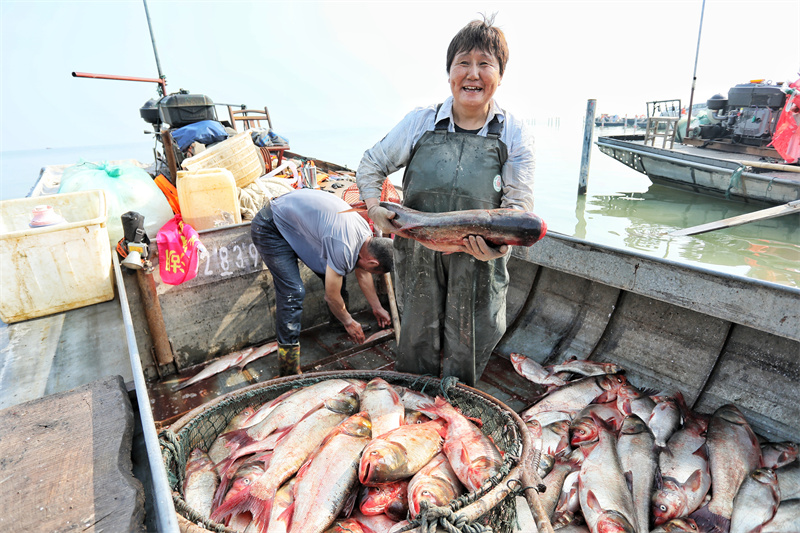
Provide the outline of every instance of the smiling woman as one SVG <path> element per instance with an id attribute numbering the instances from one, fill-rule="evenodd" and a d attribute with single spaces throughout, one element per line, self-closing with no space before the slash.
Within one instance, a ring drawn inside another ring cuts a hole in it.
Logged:
<path id="1" fill-rule="evenodd" d="M 404 207 L 429 213 L 507 208 L 529 211 L 533 210 L 533 140 L 522 123 L 494 101 L 509 56 L 505 37 L 491 17 L 472 21 L 461 29 L 450 42 L 445 60 L 451 94 L 443 103 L 413 110 L 382 140 L 364 154 L 356 179 L 374 225 L 386 234 L 395 233 L 395 259 L 398 297 L 403 326 L 399 339 L 396 368 L 401 371 L 446 377 L 455 376 L 471 386 L 479 379 L 494 347 L 505 332 L 506 296 L 509 279 L 507 264 L 510 247 L 506 244 L 494 248 L 478 235 L 468 235 L 452 246 L 458 251 L 445 253 L 428 249 L 417 241 L 400 236 L 393 220 L 396 214 L 378 204 L 382 183 L 391 172 L 406 167 L 403 179 Z"/>

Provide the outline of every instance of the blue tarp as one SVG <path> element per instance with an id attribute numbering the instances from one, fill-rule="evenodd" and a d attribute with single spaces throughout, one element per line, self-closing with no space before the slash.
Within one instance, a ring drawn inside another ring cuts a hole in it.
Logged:
<path id="1" fill-rule="evenodd" d="M 206 145 L 226 140 L 229 136 L 220 122 L 212 120 L 204 120 L 173 130 L 171 133 L 173 139 L 178 145 L 181 151 L 186 151 L 193 142 L 197 142 Z"/>

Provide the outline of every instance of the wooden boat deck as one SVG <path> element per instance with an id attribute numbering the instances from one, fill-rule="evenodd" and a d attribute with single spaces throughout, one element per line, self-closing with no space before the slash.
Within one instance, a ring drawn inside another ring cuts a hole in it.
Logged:
<path id="1" fill-rule="evenodd" d="M 370 311 L 355 313 L 355 318 L 363 324 L 367 324 L 372 328 L 366 335 L 379 337 L 370 342 L 358 346 L 350 339 L 342 328 L 323 324 L 304 330 L 301 334 L 301 372 L 311 372 L 345 370 L 394 370 L 396 344 L 393 330 L 376 330 L 377 325 Z M 148 392 L 153 404 L 154 419 L 159 426 L 169 425 L 190 410 L 214 398 L 241 388 L 277 377 L 277 356 L 273 353 L 251 363 L 241 371 L 234 367 L 176 392 L 172 389 L 181 381 L 192 377 L 205 366 L 198 365 L 159 381 L 148 382 Z M 502 402 L 517 413 L 528 406 L 543 392 L 541 388 L 518 375 L 507 358 L 498 353 L 494 353 L 477 387 Z"/>

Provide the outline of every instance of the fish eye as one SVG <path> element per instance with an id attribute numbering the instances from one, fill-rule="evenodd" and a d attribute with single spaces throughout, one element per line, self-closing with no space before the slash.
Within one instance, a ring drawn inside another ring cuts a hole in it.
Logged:
<path id="1" fill-rule="evenodd" d="M 666 512 L 667 511 L 667 507 L 663 504 L 659 506 L 659 508 L 662 512 Z"/>
<path id="2" fill-rule="evenodd" d="M 249 478 L 244 478 L 243 480 L 243 484 L 248 485 L 252 482 L 251 481 Z"/>
<path id="3" fill-rule="evenodd" d="M 374 450 L 370 452 L 370 455 L 378 455 L 378 451 L 376 450 Z"/>

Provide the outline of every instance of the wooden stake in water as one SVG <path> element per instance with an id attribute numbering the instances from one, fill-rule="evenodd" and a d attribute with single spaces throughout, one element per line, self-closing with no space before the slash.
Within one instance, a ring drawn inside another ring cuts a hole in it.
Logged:
<path id="1" fill-rule="evenodd" d="M 578 194 L 585 195 L 587 191 L 588 176 L 589 170 L 591 151 L 591 144 L 593 136 L 594 120 L 596 105 L 596 99 L 590 99 L 587 103 L 582 155 L 581 161 Z"/>

